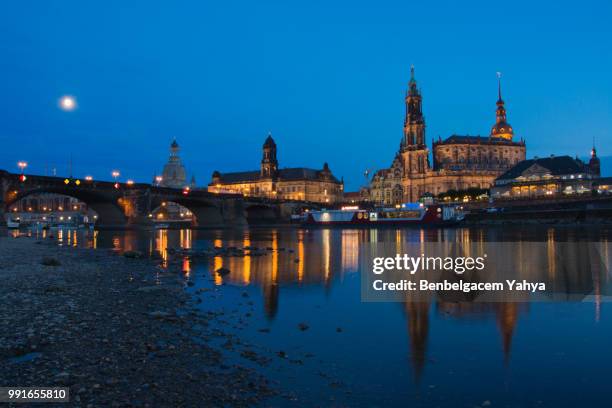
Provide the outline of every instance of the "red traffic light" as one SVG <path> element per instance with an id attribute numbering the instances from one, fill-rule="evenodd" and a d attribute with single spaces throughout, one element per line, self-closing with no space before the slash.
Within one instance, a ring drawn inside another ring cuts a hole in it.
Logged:
<path id="1" fill-rule="evenodd" d="M 21 174 L 19 178 L 19 179 L 21 182 L 25 182 L 27 179 L 27 177 L 23 174 Z"/>
<path id="2" fill-rule="evenodd" d="M 119 183 L 115 183 L 114 186 L 115 189 L 119 189 Z"/>

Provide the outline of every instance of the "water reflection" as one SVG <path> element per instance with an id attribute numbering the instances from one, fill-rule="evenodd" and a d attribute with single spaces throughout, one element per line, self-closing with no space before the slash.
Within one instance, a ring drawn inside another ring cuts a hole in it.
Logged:
<path id="1" fill-rule="evenodd" d="M 517 273 L 522 277 L 535 268 L 524 268 L 529 263 L 538 266 L 539 279 L 547 282 L 568 299 L 575 290 L 592 294 L 593 303 L 587 305 L 589 321 L 596 322 L 602 320 L 602 303 L 610 287 L 609 229 L 528 227 L 506 228 L 414 229 L 307 229 L 285 228 L 238 230 L 171 230 L 111 232 L 58 231 L 55 238 L 65 244 L 122 250 L 137 250 L 162 257 L 164 268 L 174 259 L 171 250 L 177 248 L 200 250 L 231 247 L 269 249 L 264 256 L 248 250 L 242 256 L 201 258 L 180 257 L 181 268 L 186 277 L 195 279 L 196 271 L 202 270 L 219 286 L 225 285 L 258 291 L 261 296 L 261 306 L 266 319 L 272 322 L 278 319 L 284 307 L 293 308 L 289 313 L 306 313 L 299 302 L 309 303 L 307 293 L 321 294 L 325 299 L 335 299 L 333 304 L 339 311 L 326 309 L 321 312 L 363 325 L 377 326 L 384 319 L 395 322 L 392 309 L 384 308 L 386 314 L 370 316 L 371 309 L 361 304 L 359 290 L 360 245 L 371 243 L 390 243 L 399 254 L 409 245 L 419 245 L 434 242 L 449 252 L 458 251 L 465 257 L 482 251 L 487 242 L 514 242 L 513 252 L 505 255 L 510 259 L 520 260 Z M 466 332 L 453 323 L 487 322 L 496 332 L 494 343 L 499 345 L 498 357 L 508 365 L 513 357 L 513 344 L 519 327 L 530 319 L 530 294 L 519 294 L 515 302 L 475 303 L 457 301 L 463 299 L 426 296 L 407 296 L 399 307 L 403 322 L 380 332 L 381 336 L 397 336 L 399 328 L 406 336 L 413 379 L 418 383 L 428 367 L 428 355 L 435 346 L 435 337 Z M 564 254 L 558 254 L 559 242 L 573 242 Z M 214 272 L 224 267 L 231 272 L 223 276 Z M 338 304 L 350 304 L 355 311 L 351 313 Z M 559 265 L 559 259 L 574 261 L 571 265 Z M 453 339 L 448 337 L 443 343 L 452 348 Z M 351 342 L 360 342 L 362 338 L 351 338 Z M 588 242 L 598 242 L 596 247 Z M 576 275 L 575 270 L 585 271 Z"/>

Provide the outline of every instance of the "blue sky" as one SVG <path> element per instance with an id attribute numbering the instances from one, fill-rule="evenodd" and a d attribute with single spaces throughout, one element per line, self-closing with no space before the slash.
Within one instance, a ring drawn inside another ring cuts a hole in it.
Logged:
<path id="1" fill-rule="evenodd" d="M 15 170 L 17 160 L 28 160 L 31 172 L 42 173 L 54 167 L 61 176 L 67 173 L 71 155 L 74 175 L 109 179 L 112 168 L 120 169 L 124 177 L 146 182 L 164 165 L 173 136 L 179 141 L 187 170 L 202 184 L 207 183 L 213 170 L 230 171 L 258 169 L 263 141 L 269 131 L 277 139 L 280 167 L 302 166 L 320 168 L 326 160 L 337 176 L 343 176 L 350 190 L 363 183 L 363 170 L 389 166 L 402 137 L 403 98 L 412 63 L 424 97 L 428 145 L 433 137 L 461 134 L 488 134 L 494 121 L 497 71 L 503 72 L 503 90 L 510 121 L 518 138 L 526 138 L 528 156 L 555 154 L 587 155 L 594 137 L 601 157 L 610 155 L 612 68 L 612 6 L 606 1 L 556 2 L 443 2 L 278 1 L 168 2 L 141 1 L 117 2 L 24 1 L 3 3 L 0 7 L 0 168 Z M 64 93 L 76 96 L 78 108 L 70 113 L 58 109 L 57 102 Z"/>

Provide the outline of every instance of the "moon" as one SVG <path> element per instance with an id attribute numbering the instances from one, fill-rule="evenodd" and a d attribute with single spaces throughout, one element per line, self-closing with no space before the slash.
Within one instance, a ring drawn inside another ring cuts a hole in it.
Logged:
<path id="1" fill-rule="evenodd" d="M 65 95 L 60 98 L 59 102 L 59 106 L 62 110 L 67 111 L 73 111 L 76 107 L 76 101 L 74 97 L 69 95 Z"/>

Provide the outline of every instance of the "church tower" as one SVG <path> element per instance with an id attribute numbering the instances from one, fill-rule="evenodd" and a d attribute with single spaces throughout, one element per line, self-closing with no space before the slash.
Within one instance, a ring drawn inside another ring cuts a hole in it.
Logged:
<path id="1" fill-rule="evenodd" d="M 406 111 L 404 123 L 404 136 L 402 141 L 400 150 L 405 159 L 404 164 L 405 171 L 408 175 L 421 174 L 425 174 L 428 169 L 428 150 L 425 141 L 425 120 L 422 111 L 422 97 L 415 78 L 414 66 L 411 66 L 411 75 L 406 94 L 405 101 Z"/>
<path id="2" fill-rule="evenodd" d="M 411 76 L 405 98 L 406 111 L 404 123 L 404 145 L 406 149 L 425 148 L 425 122 L 422 111 L 422 97 L 416 83 L 414 72 L 414 66 L 411 66 Z"/>
<path id="3" fill-rule="evenodd" d="M 495 138 L 500 138 L 512 141 L 513 137 L 513 130 L 511 126 L 507 123 L 506 116 L 505 104 L 502 98 L 501 89 L 501 73 L 498 72 L 498 97 L 496 115 L 496 124 L 492 128 L 491 132 L 490 137 Z"/>
<path id="4" fill-rule="evenodd" d="M 260 177 L 265 178 L 271 178 L 276 177 L 278 169 L 278 163 L 276 154 L 277 152 L 276 145 L 273 139 L 270 133 L 264 142 L 263 149 L 263 157 L 261 163 Z"/>
<path id="5" fill-rule="evenodd" d="M 186 171 L 180 159 L 179 154 L 180 148 L 175 138 L 170 146 L 170 156 L 168 161 L 165 165 L 163 169 L 161 181 L 159 183 L 160 186 L 174 188 L 183 188 L 186 184 Z"/>
<path id="6" fill-rule="evenodd" d="M 591 151 L 591 157 L 589 161 L 588 168 L 592 176 L 596 177 L 600 177 L 601 172 L 600 171 L 600 160 L 597 156 L 596 151 L 594 144 L 593 147 Z"/>

